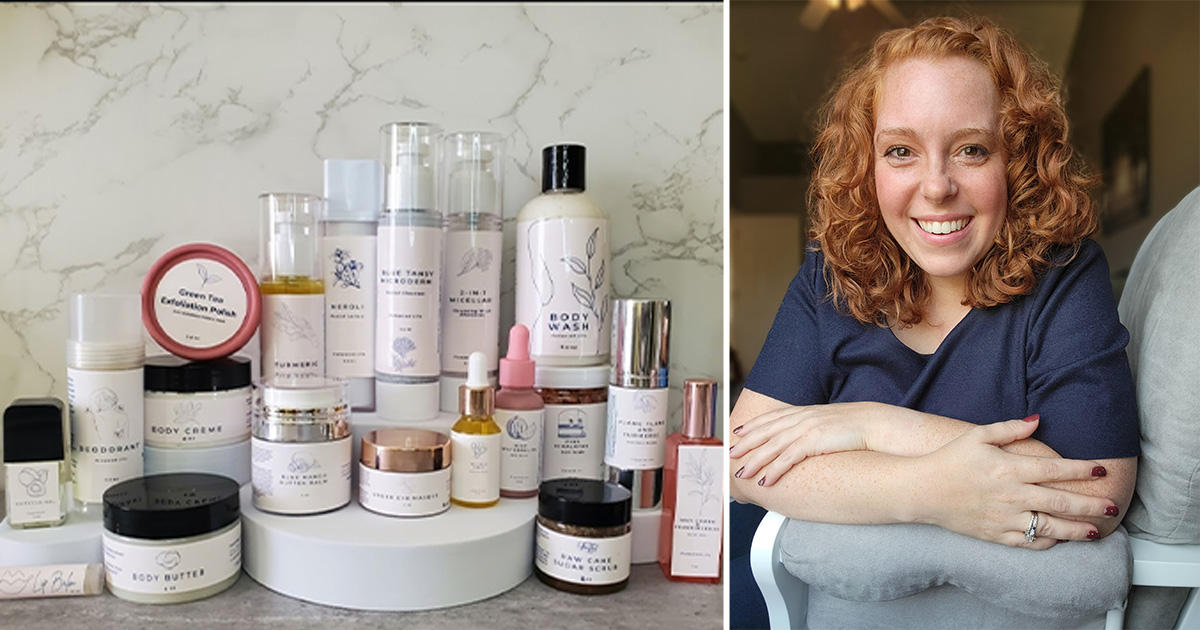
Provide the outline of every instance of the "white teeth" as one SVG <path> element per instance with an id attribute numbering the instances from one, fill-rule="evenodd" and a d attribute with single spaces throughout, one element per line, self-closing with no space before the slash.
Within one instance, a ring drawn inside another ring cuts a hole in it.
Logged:
<path id="1" fill-rule="evenodd" d="M 964 228 L 968 224 L 969 219 L 960 219 L 953 221 L 925 221 L 919 220 L 917 221 L 922 230 L 932 234 L 942 235 L 956 232 Z"/>

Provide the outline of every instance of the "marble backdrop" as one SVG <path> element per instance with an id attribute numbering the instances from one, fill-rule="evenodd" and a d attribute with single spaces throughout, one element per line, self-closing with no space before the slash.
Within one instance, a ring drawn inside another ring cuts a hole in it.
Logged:
<path id="1" fill-rule="evenodd" d="M 684 377 L 721 377 L 723 366 L 723 16 L 720 4 L 599 6 L 422 6 L 26 5 L 0 4 L 0 407 L 21 396 L 52 395 L 65 399 L 66 300 L 73 292 L 138 291 L 142 276 L 160 255 L 183 242 L 209 241 L 228 247 L 256 268 L 259 243 L 258 195 L 265 192 L 322 192 L 322 159 L 380 157 L 379 126 L 390 121 L 420 120 L 438 123 L 448 131 L 480 128 L 507 136 L 509 156 L 505 172 L 502 330 L 513 324 L 514 220 L 523 203 L 540 192 L 540 151 L 545 144 L 570 140 L 587 144 L 589 195 L 611 215 L 615 296 L 670 298 L 674 309 L 671 355 L 673 425 L 678 427 Z"/>

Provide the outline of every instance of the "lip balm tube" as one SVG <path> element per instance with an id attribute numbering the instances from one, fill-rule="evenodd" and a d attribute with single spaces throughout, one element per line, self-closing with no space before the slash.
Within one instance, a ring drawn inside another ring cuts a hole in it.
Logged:
<path id="1" fill-rule="evenodd" d="M 104 566 L 99 563 L 85 564 L 53 565 L 30 567 L 0 567 L 0 584 L 4 585 L 0 590 L 0 600 L 50 597 L 99 595 L 103 593 L 104 577 Z"/>

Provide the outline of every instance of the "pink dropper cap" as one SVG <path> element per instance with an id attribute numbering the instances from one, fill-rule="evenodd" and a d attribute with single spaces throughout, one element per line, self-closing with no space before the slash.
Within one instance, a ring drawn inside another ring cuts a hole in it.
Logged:
<path id="1" fill-rule="evenodd" d="M 516 324 L 510 330 L 507 356 L 499 360 L 499 383 L 502 388 L 532 388 L 534 384 L 535 362 L 529 358 L 529 331 L 524 325 Z"/>

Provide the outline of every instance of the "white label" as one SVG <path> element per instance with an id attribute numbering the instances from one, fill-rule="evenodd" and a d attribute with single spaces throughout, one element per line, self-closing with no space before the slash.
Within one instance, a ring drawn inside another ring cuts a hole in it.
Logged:
<path id="1" fill-rule="evenodd" d="M 518 410 L 496 409 L 494 418 L 502 430 L 501 451 L 501 489 L 506 491 L 521 492 L 538 490 L 540 480 L 543 410 Z"/>
<path id="2" fill-rule="evenodd" d="M 0 598 L 7 599 L 86 595 L 85 591 L 89 564 L 65 564 L 30 567 L 0 567 Z"/>
<path id="3" fill-rule="evenodd" d="M 574 584 L 589 585 L 604 585 L 617 583 L 629 578 L 632 547 L 632 533 L 627 533 L 618 537 L 600 538 L 589 538 L 570 536 L 553 531 L 538 523 L 536 529 L 535 554 L 535 566 L 546 575 Z"/>
<path id="4" fill-rule="evenodd" d="M 188 593 L 215 585 L 237 574 L 241 567 L 241 524 L 239 520 L 230 530 L 206 540 L 173 545 L 133 544 L 119 540 L 107 531 L 103 532 L 103 549 L 106 580 L 113 587 L 140 594 Z"/>
<path id="5" fill-rule="evenodd" d="M 240 442 L 250 437 L 251 425 L 251 389 L 247 387 L 224 392 L 174 393 L 145 393 L 145 443 L 150 446 L 172 448 L 192 448 L 207 447 Z"/>
<path id="6" fill-rule="evenodd" d="M 74 497 L 83 503 L 100 503 L 105 490 L 115 484 L 143 475 L 144 397 L 143 368 L 115 371 L 89 371 L 67 368 L 67 386 L 70 405 L 71 451 L 74 474 Z"/>
<path id="7" fill-rule="evenodd" d="M 602 219 L 564 218 L 548 218 L 518 223 L 517 231 L 516 321 L 530 329 L 530 351 L 534 356 L 584 358 L 608 356 L 611 339 L 609 333 L 611 266 L 607 221 Z"/>
<path id="8" fill-rule="evenodd" d="M 328 376 L 344 378 L 369 378 L 374 376 L 374 351 L 375 285 L 377 257 L 375 236 L 327 236 L 322 240 L 324 265 L 327 271 L 325 281 L 326 372 Z"/>
<path id="9" fill-rule="evenodd" d="M 49 523 L 61 521 L 65 513 L 59 485 L 64 481 L 59 479 L 59 461 L 26 463 L 10 463 L 6 465 L 6 476 L 7 515 L 10 525 L 17 525 L 37 523 Z"/>
<path id="10" fill-rule="evenodd" d="M 495 371 L 498 365 L 501 261 L 502 257 L 502 233 L 498 231 L 448 231 L 446 236 L 445 267 L 445 288 L 443 309 L 444 325 L 442 356 L 442 369 L 447 372 L 466 374 L 468 356 L 475 351 L 482 351 L 487 355 L 489 371 Z"/>
<path id="11" fill-rule="evenodd" d="M 499 499 L 500 478 L 501 434 L 473 435 L 451 431 L 452 451 L 452 498 L 469 503 L 487 503 Z"/>
<path id="12" fill-rule="evenodd" d="M 186 346 L 199 349 L 211 348 L 226 342 L 234 336 L 245 321 L 247 308 L 247 296 L 241 280 L 234 270 L 215 260 L 194 258 L 176 265 L 164 274 L 155 291 L 154 300 L 155 318 L 166 334 L 172 339 Z"/>
<path id="13" fill-rule="evenodd" d="M 252 438 L 252 485 L 254 506 L 265 511 L 292 514 L 318 513 L 335 509 L 349 503 L 351 488 L 351 463 L 352 447 L 350 437 L 329 442 L 311 443 L 287 443 L 273 442 Z"/>
<path id="14" fill-rule="evenodd" d="M 718 446 L 680 445 L 678 451 L 677 473 L 672 545 L 671 572 L 674 576 L 715 578 L 720 575 L 720 559 L 722 543 L 722 476 L 725 448 Z"/>
<path id="15" fill-rule="evenodd" d="M 647 470 L 663 467 L 664 461 L 668 410 L 668 390 L 664 388 L 642 389 L 609 386 L 607 431 L 605 464 L 624 470 Z"/>
<path id="16" fill-rule="evenodd" d="M 410 377 L 437 377 L 440 373 L 440 277 L 442 246 L 442 232 L 440 228 L 427 227 L 390 227 L 381 225 L 378 230 L 378 258 L 379 264 L 375 368 L 378 373 Z"/>
<path id="17" fill-rule="evenodd" d="M 262 369 L 264 379 L 302 380 L 321 378 L 325 375 L 324 322 L 324 296 L 320 294 L 295 295 L 265 294 L 262 298 L 262 318 L 261 329 L 262 351 Z"/>
<path id="18" fill-rule="evenodd" d="M 545 421 L 542 476 L 543 480 L 566 478 L 605 479 L 604 462 L 604 441 L 607 407 L 606 403 L 575 405 L 545 405 Z"/>
<path id="19" fill-rule="evenodd" d="M 451 489 L 451 468 L 421 473 L 412 473 L 380 471 L 359 463 L 359 502 L 366 509 L 387 515 L 417 517 L 441 513 L 449 508 Z"/>

